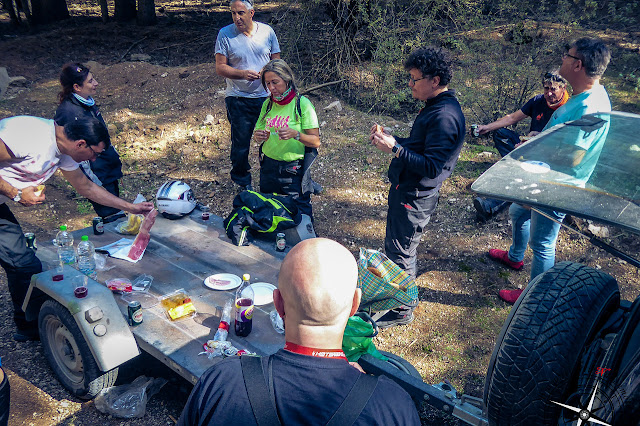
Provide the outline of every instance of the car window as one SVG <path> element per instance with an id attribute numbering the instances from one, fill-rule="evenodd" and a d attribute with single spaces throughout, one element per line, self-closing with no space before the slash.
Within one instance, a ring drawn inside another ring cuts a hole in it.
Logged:
<path id="1" fill-rule="evenodd" d="M 542 133 L 506 156 L 488 170 L 473 183 L 472 189 L 480 195 L 558 211 L 619 226 L 640 233 L 640 115 L 617 112 L 586 115 L 582 119 L 556 126 Z"/>

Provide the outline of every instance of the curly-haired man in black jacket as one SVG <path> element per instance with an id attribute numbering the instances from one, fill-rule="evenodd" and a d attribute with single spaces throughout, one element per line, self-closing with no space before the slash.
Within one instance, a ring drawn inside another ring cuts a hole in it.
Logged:
<path id="1" fill-rule="evenodd" d="M 440 186 L 453 171 L 463 144 L 465 133 L 465 119 L 454 91 L 447 88 L 452 76 L 450 55 L 444 49 L 429 47 L 418 49 L 409 55 L 404 65 L 409 74 L 409 84 L 414 98 L 426 102 L 414 122 L 408 138 L 394 137 L 384 132 L 376 125 L 372 127 L 370 137 L 372 145 L 382 151 L 393 155 L 388 174 L 391 184 L 389 193 L 385 243 L 385 251 L 388 257 L 412 276 L 416 278 L 416 251 L 422 234 L 437 204 Z M 378 321 L 379 326 L 386 327 L 410 323 L 413 319 L 413 308 L 401 308 L 389 312 Z"/>

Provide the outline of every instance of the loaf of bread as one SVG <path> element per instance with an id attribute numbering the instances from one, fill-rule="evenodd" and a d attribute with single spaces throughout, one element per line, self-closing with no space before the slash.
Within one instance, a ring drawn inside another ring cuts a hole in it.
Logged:
<path id="1" fill-rule="evenodd" d="M 372 273 L 378 277 L 382 277 L 382 275 L 376 268 L 372 267 L 367 267 L 368 270 Z"/>

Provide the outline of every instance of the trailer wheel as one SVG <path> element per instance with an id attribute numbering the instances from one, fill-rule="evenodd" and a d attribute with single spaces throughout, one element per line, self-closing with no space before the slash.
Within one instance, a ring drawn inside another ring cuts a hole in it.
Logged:
<path id="1" fill-rule="evenodd" d="M 607 319 L 619 306 L 620 298 L 618 286 L 614 278 L 597 270 L 573 262 L 561 262 L 531 281 L 509 315 L 497 340 L 487 374 L 484 397 L 490 424 L 507 425 L 556 424 L 562 408 L 550 401 L 564 401 L 573 386 L 577 384 L 580 357 L 584 348 Z"/>
<path id="2" fill-rule="evenodd" d="M 399 370 L 412 376 L 422 380 L 422 377 L 418 371 L 413 365 L 403 358 L 399 356 L 389 352 L 383 351 L 378 351 L 388 358 L 387 362 L 395 367 Z"/>
<path id="3" fill-rule="evenodd" d="M 114 385 L 118 373 L 118 367 L 103 374 L 99 369 L 90 349 L 74 319 L 68 310 L 59 303 L 53 300 L 46 300 L 41 307 L 38 320 L 40 337 L 45 355 L 51 367 L 63 386 L 76 396 L 82 399 L 92 399 L 103 389 Z"/>

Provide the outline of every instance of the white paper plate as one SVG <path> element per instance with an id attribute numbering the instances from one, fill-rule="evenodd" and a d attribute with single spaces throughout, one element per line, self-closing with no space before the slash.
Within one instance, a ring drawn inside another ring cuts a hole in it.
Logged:
<path id="1" fill-rule="evenodd" d="M 227 273 L 222 273 L 218 274 L 215 274 L 208 277 L 204 280 L 204 285 L 211 289 L 218 290 L 226 290 L 233 289 L 239 286 L 242 282 L 241 278 L 236 275 Z M 230 281 L 228 284 L 220 285 L 215 283 L 215 279 L 216 280 Z"/>
<path id="2" fill-rule="evenodd" d="M 265 305 L 273 302 L 273 290 L 277 288 L 273 285 L 265 282 L 260 282 L 250 285 L 254 292 L 254 305 Z"/>

